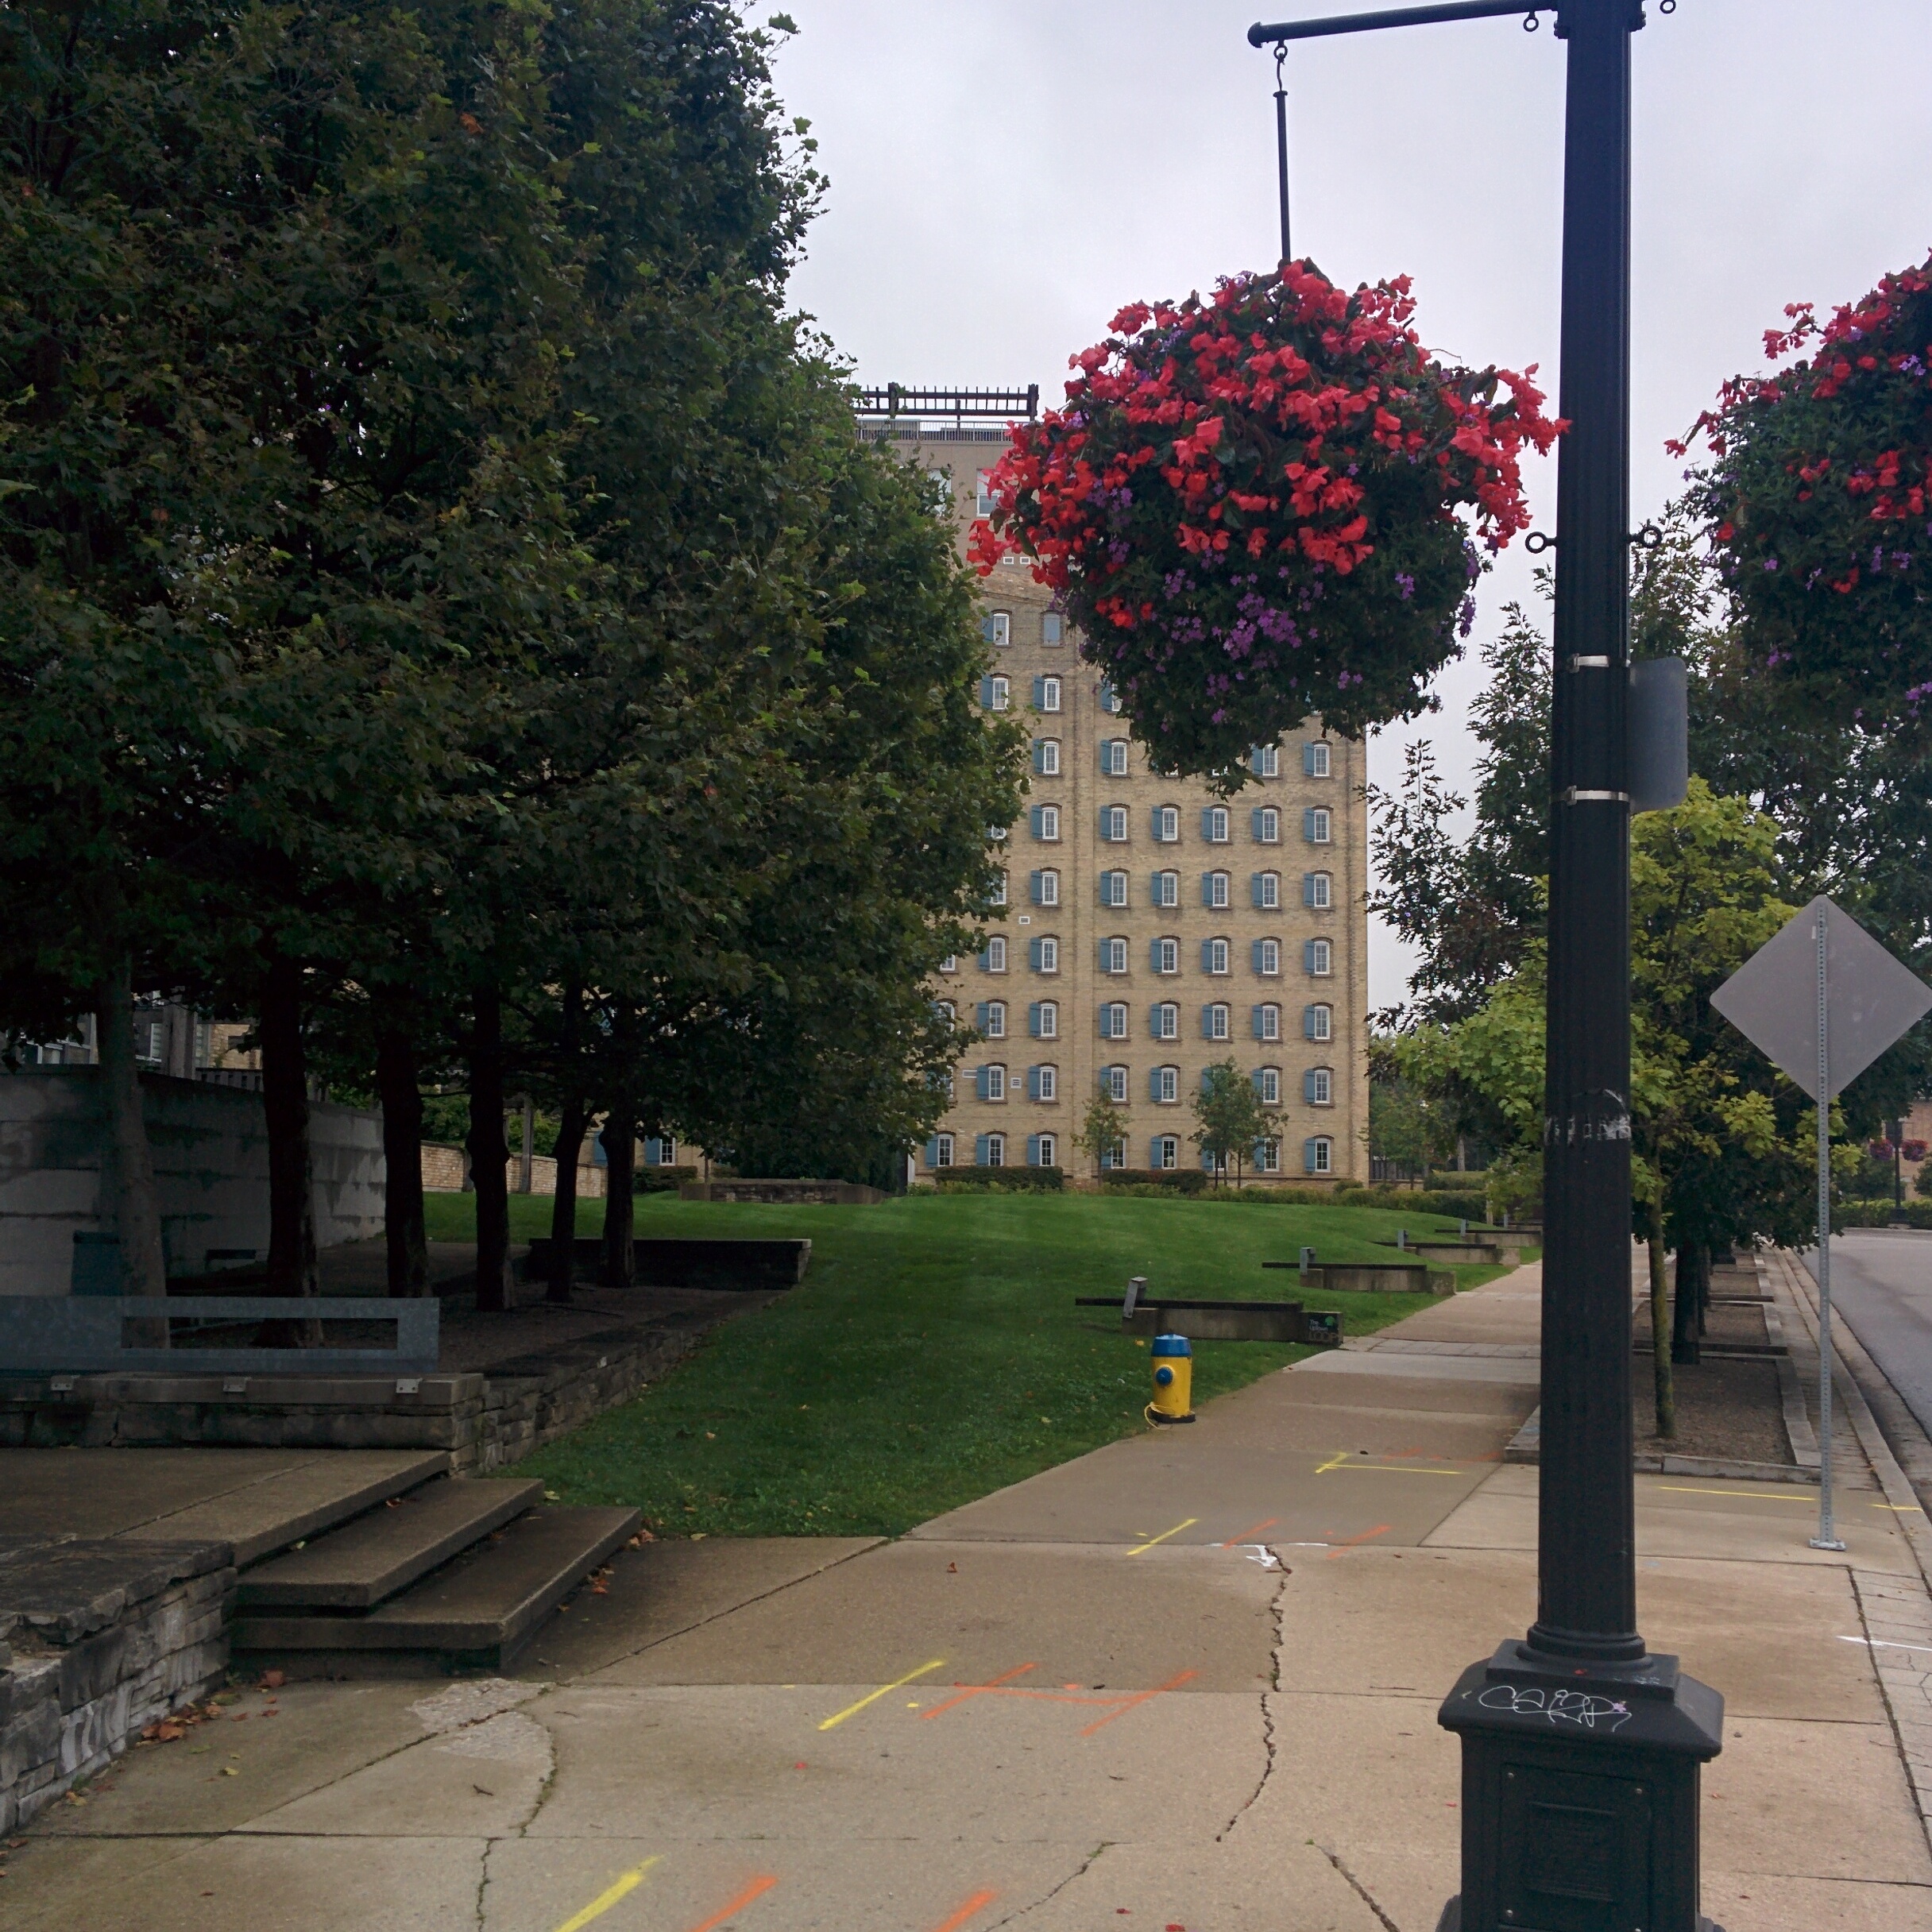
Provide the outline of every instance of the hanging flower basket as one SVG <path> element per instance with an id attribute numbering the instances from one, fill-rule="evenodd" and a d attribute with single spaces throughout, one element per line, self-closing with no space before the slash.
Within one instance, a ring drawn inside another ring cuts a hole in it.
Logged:
<path id="1" fill-rule="evenodd" d="M 1445 367 L 1418 345 L 1407 278 L 1343 292 L 1304 262 L 1273 275 L 1238 277 L 1179 304 L 1133 304 L 1115 316 L 1109 338 L 1075 358 L 1065 408 L 1011 430 L 1011 446 L 990 476 L 995 512 L 976 527 L 972 555 L 983 574 L 1010 551 L 1024 554 L 1083 633 L 1084 655 L 1105 669 L 1157 762 L 1180 772 L 1219 774 L 1313 713 L 1347 734 L 1428 708 L 1427 680 L 1457 651 L 1474 616 L 1470 589 L 1484 559 L 1528 523 L 1518 463 L 1524 444 L 1546 450 L 1563 426 L 1541 414 L 1542 395 L 1524 375 Z"/>
<path id="2" fill-rule="evenodd" d="M 1716 567 L 1728 588 L 1753 666 L 1787 686 L 1799 711 L 1880 731 L 1932 719 L 1932 263 L 1885 276 L 1876 289 L 1821 323 L 1808 303 L 1787 307 L 1788 329 L 1766 332 L 1767 358 L 1777 361 L 1803 348 L 1810 352 L 1770 377 L 1735 377 L 1684 441 L 1667 446 L 1679 456 L 1702 435 L 1711 454 L 1709 466 L 1693 476 L 1692 504 L 1707 523 Z"/>

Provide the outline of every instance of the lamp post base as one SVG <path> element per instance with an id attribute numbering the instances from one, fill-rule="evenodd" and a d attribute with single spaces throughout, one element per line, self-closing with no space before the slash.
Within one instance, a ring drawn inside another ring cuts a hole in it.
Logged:
<path id="1" fill-rule="evenodd" d="M 1463 1932 L 1460 1895 L 1447 1901 L 1438 1921 L 1435 1932 Z M 1724 1929 L 1700 1914 L 1697 1921 L 1697 1932 L 1724 1932 Z"/>
<path id="2" fill-rule="evenodd" d="M 1439 1713 L 1439 1721 L 1463 1740 L 1463 1892 L 1447 1907 L 1438 1932 L 1718 1932 L 1698 1911 L 1700 1768 L 1721 1750 L 1724 1700 L 1716 1690 L 1679 1673 L 1675 1657 L 1649 1656 L 1627 1664 L 1577 1663 L 1510 1640 L 1463 1674 Z"/>

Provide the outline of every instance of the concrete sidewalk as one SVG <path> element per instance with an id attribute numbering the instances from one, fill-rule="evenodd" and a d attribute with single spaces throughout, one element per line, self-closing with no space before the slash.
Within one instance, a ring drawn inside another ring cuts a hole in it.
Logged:
<path id="1" fill-rule="evenodd" d="M 127 1922 L 160 1932 L 366 1932 L 475 1925 L 487 1932 L 983 1932 L 1020 1919 L 1041 1929 L 1429 1932 L 1458 1879 L 1458 1754 L 1434 1712 L 1459 1669 L 1532 1618 L 1536 1471 L 1501 1464 L 1501 1447 L 1536 1401 L 1535 1272 L 1528 1269 L 1212 1404 L 1195 1425 L 1119 1443 L 883 1544 L 840 1540 L 660 1544 L 620 1558 L 605 1595 L 582 1594 L 515 1681 L 299 1686 L 248 1695 L 178 1742 L 153 1746 L 34 1830 L 5 1884 L 6 1924 L 47 1931 Z M 1729 1698 L 1725 1752 L 1706 1775 L 1705 1909 L 1730 1932 L 1932 1928 L 1932 1861 L 1906 1759 L 1932 1737 L 1918 1663 L 1932 1659 L 1932 1610 L 1899 1492 L 1862 1470 L 1840 1497 L 1846 1555 L 1809 1550 L 1816 1486 L 1638 1478 L 1642 1628 Z"/>

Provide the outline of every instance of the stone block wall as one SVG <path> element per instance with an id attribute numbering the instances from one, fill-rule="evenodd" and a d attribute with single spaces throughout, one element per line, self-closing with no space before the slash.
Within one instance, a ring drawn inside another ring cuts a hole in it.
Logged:
<path id="1" fill-rule="evenodd" d="M 222 1682 L 228 1661 L 227 1621 L 237 1575 L 226 1544 L 172 1545 L 106 1540 L 14 1546 L 0 1561 L 0 1832 L 26 1822 L 75 1783 L 105 1769 L 149 1724 L 207 1694 Z"/>

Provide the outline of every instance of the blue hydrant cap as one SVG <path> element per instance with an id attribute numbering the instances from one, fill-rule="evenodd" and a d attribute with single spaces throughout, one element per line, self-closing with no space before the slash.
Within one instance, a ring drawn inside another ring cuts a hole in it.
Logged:
<path id="1" fill-rule="evenodd" d="M 1156 1335 L 1152 1343 L 1150 1351 L 1151 1356 L 1191 1357 L 1191 1347 L 1186 1337 L 1176 1334 Z"/>
<path id="2" fill-rule="evenodd" d="M 1170 1385 L 1174 1378 L 1174 1371 L 1171 1367 L 1164 1363 L 1153 1371 L 1153 1379 L 1157 1385 L 1164 1388 Z"/>

